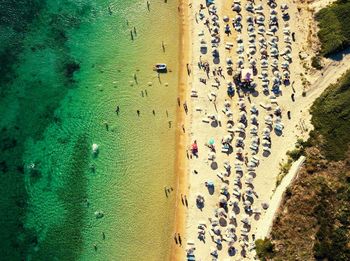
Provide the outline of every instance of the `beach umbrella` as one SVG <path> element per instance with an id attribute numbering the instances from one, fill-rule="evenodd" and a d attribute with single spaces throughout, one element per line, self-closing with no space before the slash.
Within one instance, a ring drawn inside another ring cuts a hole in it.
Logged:
<path id="1" fill-rule="evenodd" d="M 229 123 L 228 125 L 227 123 L 227 128 L 229 128 L 229 129 L 233 127 L 233 125 Z"/>
<path id="2" fill-rule="evenodd" d="M 253 204 L 248 200 L 245 200 L 247 201 L 244 201 L 243 205 L 244 203 L 244 206 L 249 207 Z"/>
<path id="3" fill-rule="evenodd" d="M 210 146 L 211 145 L 214 145 L 215 141 L 214 142 L 214 138 L 210 138 L 208 142 Z"/>
<path id="4" fill-rule="evenodd" d="M 236 218 L 236 216 L 234 212 L 232 211 L 230 211 L 229 214 L 229 219 L 231 220 L 235 220 Z"/>
<path id="5" fill-rule="evenodd" d="M 284 10 L 288 9 L 288 5 L 284 3 L 282 4 L 281 5 L 281 9 Z"/>
<path id="6" fill-rule="evenodd" d="M 269 146 L 271 143 L 269 141 L 265 140 L 262 142 L 263 147 L 264 146 Z"/>
<path id="7" fill-rule="evenodd" d="M 227 201 L 227 197 L 225 195 L 221 195 L 219 198 L 219 202 L 222 203 L 226 203 Z"/>
<path id="8" fill-rule="evenodd" d="M 226 215 L 226 212 L 224 208 L 219 208 L 218 210 L 217 208 L 217 213 L 219 216 Z"/>
<path id="9" fill-rule="evenodd" d="M 214 160 L 216 155 L 215 154 L 214 152 L 210 152 L 208 155 L 208 159 L 210 160 Z"/>
<path id="10" fill-rule="evenodd" d="M 256 121 L 257 120 L 257 116 L 256 115 L 252 115 L 251 118 L 252 121 Z"/>
<path id="11" fill-rule="evenodd" d="M 237 126 L 239 129 L 244 129 L 245 127 L 246 126 L 242 123 L 238 123 Z"/>
<path id="12" fill-rule="evenodd" d="M 245 215 L 242 219 L 241 221 L 246 224 L 249 224 L 250 223 L 249 218 L 249 216 Z"/>
<path id="13" fill-rule="evenodd" d="M 236 149 L 236 154 L 241 154 L 243 151 L 244 150 L 240 147 Z"/>
<path id="14" fill-rule="evenodd" d="M 241 111 L 239 115 L 241 116 L 239 117 L 245 117 L 246 116 L 246 112 L 245 111 Z"/>
<path id="15" fill-rule="evenodd" d="M 230 224 L 227 226 L 227 230 L 230 232 L 235 232 L 236 231 L 236 227 L 232 224 Z M 233 211 L 232 211 L 228 214 L 231 215 L 233 215 L 231 214 L 235 215 Z"/>
<path id="16" fill-rule="evenodd" d="M 211 220 L 211 223 L 215 224 L 219 223 L 219 219 L 215 217 L 214 216 Z"/>
<path id="17" fill-rule="evenodd" d="M 228 135 L 225 136 L 223 140 L 225 141 L 223 142 L 230 142 L 232 140 L 232 136 L 228 134 Z"/>
<path id="18" fill-rule="evenodd" d="M 206 186 L 214 186 L 214 182 L 211 180 L 207 180 L 206 182 Z"/>
<path id="19" fill-rule="evenodd" d="M 224 183 L 224 184 L 221 185 L 221 190 L 227 191 L 228 189 L 228 185 Z"/>
<path id="20" fill-rule="evenodd" d="M 270 129 L 266 127 L 263 131 L 264 134 L 269 134 L 271 132 Z"/>
<path id="21" fill-rule="evenodd" d="M 213 229 L 214 233 L 216 234 L 220 234 L 221 232 L 221 231 L 219 226 L 215 226 Z"/>
<path id="22" fill-rule="evenodd" d="M 211 254 L 213 255 L 217 255 L 217 249 L 214 247 L 210 247 Z"/>

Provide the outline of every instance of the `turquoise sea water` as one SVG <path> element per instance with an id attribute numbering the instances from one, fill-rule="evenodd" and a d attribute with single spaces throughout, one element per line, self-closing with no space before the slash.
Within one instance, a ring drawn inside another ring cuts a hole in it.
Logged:
<path id="1" fill-rule="evenodd" d="M 169 256 L 173 216 L 173 196 L 165 197 L 164 186 L 175 186 L 174 170 L 177 80 L 178 33 L 177 8 L 175 1 L 152 0 L 149 12 L 145 1 L 136 0 L 96 1 L 80 0 L 42 1 L 38 0 L 18 1 L 6 0 L 0 4 L 0 71 L 1 97 L 0 106 L 1 154 L 0 165 L 1 255 L 4 260 L 157 260 L 165 260 Z M 166 62 L 172 71 L 159 77 L 152 70 L 152 65 L 157 62 Z M 93 143 L 99 144 L 99 154 L 94 158 L 91 147 Z M 95 211 L 103 211 L 104 217 L 100 219 L 95 218 Z M 161 41 L 165 43 L 165 53 L 162 49 Z M 119 114 L 115 112 L 117 105 L 120 109 Z"/>

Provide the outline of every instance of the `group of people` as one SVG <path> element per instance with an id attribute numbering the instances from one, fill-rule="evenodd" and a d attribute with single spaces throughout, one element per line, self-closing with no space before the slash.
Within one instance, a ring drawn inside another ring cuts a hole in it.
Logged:
<path id="1" fill-rule="evenodd" d="M 272 134 L 282 135 L 284 126 L 282 122 L 283 110 L 278 104 L 278 99 L 282 82 L 287 88 L 290 76 L 289 67 L 292 61 L 292 45 L 291 32 L 287 22 L 290 18 L 287 4 L 278 5 L 274 0 L 270 0 L 264 4 L 256 4 L 251 0 L 242 1 L 234 0 L 232 4 L 232 18 L 225 16 L 221 18 L 219 8 L 214 1 L 206 1 L 206 6 L 202 3 L 197 14 L 203 29 L 198 35 L 203 38 L 200 42 L 200 48 L 201 52 L 198 63 L 198 83 L 193 84 L 200 89 L 194 91 L 193 100 L 207 96 L 210 104 L 214 106 L 215 113 L 208 113 L 209 107 L 204 110 L 200 108 L 195 109 L 206 116 L 202 121 L 211 125 L 216 130 L 217 126 L 226 128 L 226 134 L 221 139 L 221 150 L 216 148 L 212 139 L 205 144 L 208 148 L 208 157 L 201 156 L 206 153 L 198 150 L 197 140 L 192 144 L 191 151 L 195 156 L 206 160 L 220 181 L 205 180 L 203 191 L 216 187 L 221 188 L 213 216 L 209 217 L 209 224 L 199 221 L 197 238 L 205 243 L 206 234 L 210 235 L 213 245 L 210 251 L 211 256 L 215 261 L 220 254 L 220 250 L 225 246 L 228 256 L 232 256 L 239 252 L 242 257 L 253 257 L 255 252 L 255 239 L 252 224 L 259 219 L 263 209 L 269 207 L 266 202 L 259 202 L 259 196 L 255 188 L 254 183 L 260 163 L 259 152 L 266 158 L 271 154 Z M 226 120 L 225 126 L 217 106 L 219 91 L 224 81 L 230 89 L 236 88 L 241 91 L 236 106 L 232 101 L 233 92 L 225 99 L 222 111 Z M 230 52 L 235 45 L 227 41 L 222 55 L 222 40 L 231 37 L 233 29 L 237 34 L 236 49 L 236 56 Z M 199 193 L 196 197 L 196 203 L 201 212 L 207 203 L 205 193 Z M 252 102 L 259 94 L 261 90 L 264 94 L 269 103 L 261 104 L 262 110 Z M 222 172 L 216 170 L 220 164 L 217 153 L 227 153 Z M 211 35 L 211 55 L 206 52 L 207 45 L 204 39 L 206 35 Z M 227 71 L 223 71 L 221 61 L 218 57 L 227 56 L 226 65 Z M 283 34 L 283 44 L 280 40 L 280 20 L 284 21 Z M 187 250 L 188 256 L 194 256 L 196 248 L 191 245 Z M 249 81 L 249 88 L 245 85 L 237 84 L 244 81 Z M 244 69 L 249 69 L 248 76 L 243 74 Z M 284 51 L 279 51 L 280 45 L 284 45 Z M 266 126 L 262 127 L 261 118 L 265 112 L 262 123 Z M 246 140 L 250 141 L 250 145 L 246 146 Z M 257 52 L 256 42 L 260 46 Z M 221 35 L 227 34 L 226 38 Z M 260 39 L 256 40 L 258 34 Z"/>

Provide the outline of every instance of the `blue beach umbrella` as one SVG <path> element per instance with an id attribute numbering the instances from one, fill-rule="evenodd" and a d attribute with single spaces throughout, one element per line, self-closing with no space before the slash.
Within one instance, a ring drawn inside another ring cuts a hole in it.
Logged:
<path id="1" fill-rule="evenodd" d="M 209 143 L 208 141 L 209 145 L 214 145 L 215 142 L 213 138 L 210 138 Z"/>

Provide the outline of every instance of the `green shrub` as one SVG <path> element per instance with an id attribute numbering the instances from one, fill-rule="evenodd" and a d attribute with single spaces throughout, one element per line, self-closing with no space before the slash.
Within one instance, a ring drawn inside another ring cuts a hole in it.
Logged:
<path id="1" fill-rule="evenodd" d="M 319 29 L 318 36 L 320 40 L 321 44 L 321 54 L 327 56 L 344 49 L 350 46 L 350 30 L 349 26 L 350 22 L 350 0 L 345 0 L 343 1 L 339 1 L 327 7 L 322 9 L 317 13 L 315 17 L 319 24 Z"/>
<path id="2" fill-rule="evenodd" d="M 274 256 L 274 245 L 269 239 L 265 238 L 264 240 L 260 239 L 256 240 L 255 242 L 256 248 L 256 252 L 260 260 L 266 260 L 267 258 L 270 259 Z"/>
<path id="3" fill-rule="evenodd" d="M 316 100 L 311 108 L 312 120 L 312 124 L 314 125 L 315 129 L 310 138 L 310 144 L 319 144 L 327 159 L 332 160 L 339 160 L 344 159 L 345 154 L 348 150 L 348 146 L 350 142 L 350 71 L 348 71 L 337 83 L 328 87 L 324 93 Z M 317 141 L 318 136 L 322 137 L 322 142 Z"/>
<path id="4" fill-rule="evenodd" d="M 321 60 L 321 57 L 317 55 L 317 56 L 312 57 L 311 62 L 311 66 L 316 69 L 319 70 L 321 70 L 323 67 Z"/>

